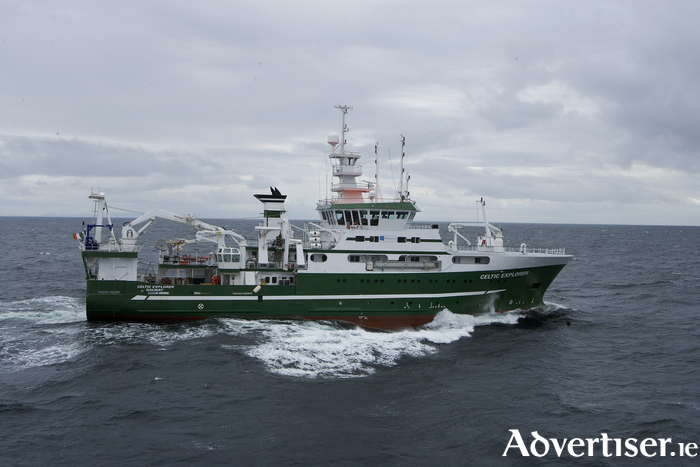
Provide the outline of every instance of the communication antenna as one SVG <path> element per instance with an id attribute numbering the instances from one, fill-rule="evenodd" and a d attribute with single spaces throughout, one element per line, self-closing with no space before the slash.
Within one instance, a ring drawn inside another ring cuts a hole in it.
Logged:
<path id="1" fill-rule="evenodd" d="M 404 190 L 404 171 L 405 173 L 404 165 L 405 149 L 404 151 L 405 145 L 405 137 L 401 134 L 402 153 L 401 157 L 400 172 L 400 181 L 399 192 L 400 200 L 403 201 L 405 197 Z"/>
<path id="2" fill-rule="evenodd" d="M 342 133 L 340 141 L 340 153 L 344 155 L 344 146 L 346 142 L 345 133 L 347 133 L 349 130 L 345 122 L 345 116 L 348 112 L 348 110 L 352 110 L 352 106 L 344 106 L 338 105 L 333 107 L 342 110 Z"/>
<path id="3" fill-rule="evenodd" d="M 379 142 L 376 142 L 375 147 L 375 185 L 376 197 L 381 200 L 381 191 L 379 186 L 378 169 L 378 148 Z"/>

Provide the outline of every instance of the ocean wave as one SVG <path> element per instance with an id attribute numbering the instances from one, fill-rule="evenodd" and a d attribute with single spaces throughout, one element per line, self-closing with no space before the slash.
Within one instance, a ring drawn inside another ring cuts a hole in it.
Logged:
<path id="1" fill-rule="evenodd" d="M 449 344 L 472 334 L 476 326 L 495 324 L 516 324 L 523 313 L 516 312 L 470 315 L 454 314 L 447 310 L 438 313 L 433 321 L 419 328 L 395 332 L 377 332 L 332 322 L 299 320 L 283 321 L 222 318 L 196 323 L 174 323 L 168 324 L 138 323 L 80 324 L 84 319 L 84 304 L 79 300 L 67 297 L 46 297 L 3 304 L 0 308 L 0 322 L 4 320 L 6 325 L 0 332 L 0 373 L 38 366 L 47 366 L 67 361 L 96 346 L 148 344 L 165 349 L 179 342 L 206 339 L 222 334 L 238 337 L 235 344 L 222 346 L 261 361 L 270 373 L 294 377 L 317 378 L 353 378 L 371 375 L 381 368 L 395 366 L 403 358 L 420 358 L 436 353 L 441 345 Z"/>
<path id="2" fill-rule="evenodd" d="M 246 355 L 259 359 L 270 372 L 286 376 L 316 378 L 350 378 L 367 376 L 374 373 L 379 367 L 396 365 L 401 358 L 426 356 L 438 352 L 440 344 L 447 344 L 471 335 L 475 327 L 494 323 L 515 324 L 520 315 L 516 313 L 490 313 L 476 316 L 452 314 L 448 309 L 436 314 L 432 322 L 418 329 L 387 333 L 368 331 L 361 328 L 345 329 L 331 323 L 311 321 L 299 321 L 283 323 L 230 321 L 230 327 L 235 333 L 243 330 L 238 326 L 253 327 L 262 335 L 264 342 L 252 346 L 246 351 Z"/>
<path id="3" fill-rule="evenodd" d="M 62 342 L 61 341 L 50 343 L 32 342 L 31 340 L 22 342 L 12 342 L 0 344 L 0 373 L 5 373 L 40 366 L 48 366 L 65 362 L 85 352 L 86 347 L 83 343 L 74 341 Z"/>
<path id="4" fill-rule="evenodd" d="M 86 321 L 84 300 L 71 297 L 59 296 L 50 296 L 17 301 L 0 303 L 0 321 L 20 321 L 29 322 L 35 324 L 51 324 L 72 323 Z"/>
<path id="5" fill-rule="evenodd" d="M 181 324 L 121 323 L 109 324 L 105 323 L 91 326 L 86 332 L 89 341 L 96 344 L 105 345 L 149 344 L 165 348 L 177 342 L 204 339 L 217 334 L 217 329 L 209 324 Z"/>

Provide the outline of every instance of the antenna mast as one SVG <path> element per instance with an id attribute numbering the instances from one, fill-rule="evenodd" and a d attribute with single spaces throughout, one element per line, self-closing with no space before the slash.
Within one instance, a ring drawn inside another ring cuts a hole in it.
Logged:
<path id="1" fill-rule="evenodd" d="M 381 193 L 380 186 L 379 188 L 378 169 L 378 147 L 379 143 L 378 141 L 375 145 L 375 181 L 374 181 L 376 196 L 377 200 L 382 198 Z"/>
<path id="2" fill-rule="evenodd" d="M 340 153 L 343 154 L 344 152 L 344 146 L 346 142 L 345 135 L 349 130 L 345 122 L 345 116 L 348 112 L 348 110 L 352 110 L 352 107 L 338 105 L 333 107 L 342 110 L 342 135 L 340 141 Z"/>
<path id="3" fill-rule="evenodd" d="M 405 143 L 405 137 L 401 134 L 402 151 L 400 168 L 401 168 L 400 172 L 400 176 L 399 195 L 401 201 L 403 201 L 405 197 L 404 191 L 404 165 L 405 149 L 404 151 Z"/>

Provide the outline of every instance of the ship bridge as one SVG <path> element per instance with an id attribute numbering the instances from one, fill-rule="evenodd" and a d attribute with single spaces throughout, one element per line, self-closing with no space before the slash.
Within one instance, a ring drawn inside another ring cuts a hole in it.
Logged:
<path id="1" fill-rule="evenodd" d="M 328 138 L 328 143 L 333 147 L 330 156 L 334 181 L 330 187 L 332 198 L 319 201 L 317 207 L 323 227 L 333 230 L 342 229 L 400 230 L 409 229 L 416 213 L 420 211 L 413 200 L 409 200 L 408 183 L 409 177 L 404 174 L 403 159 L 405 155 L 402 150 L 401 165 L 401 181 L 395 198 L 382 198 L 378 181 L 377 159 L 375 159 L 375 168 L 374 181 L 360 181 L 364 170 L 358 162 L 361 157 L 359 153 L 346 150 L 346 142 L 345 135 L 349 130 L 345 120 L 347 113 L 353 107 L 345 106 L 336 106 L 342 113 L 341 137 L 336 133 L 331 133 Z M 402 137 L 402 147 L 406 143 Z"/>

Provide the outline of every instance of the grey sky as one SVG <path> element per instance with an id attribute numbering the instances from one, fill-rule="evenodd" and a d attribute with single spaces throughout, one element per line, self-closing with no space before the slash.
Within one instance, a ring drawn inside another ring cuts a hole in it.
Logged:
<path id="1" fill-rule="evenodd" d="M 338 103 L 354 106 L 348 117 L 350 149 L 361 150 L 367 180 L 373 175 L 374 142 L 380 142 L 380 178 L 385 196 L 398 184 L 399 134 L 406 136 L 407 168 L 411 175 L 411 194 L 423 211 L 422 220 L 474 220 L 474 200 L 485 196 L 491 220 L 503 222 L 612 223 L 700 225 L 700 35 L 698 2 L 528 1 L 302 1 L 288 2 L 192 1 L 0 1 L 0 215 L 87 214 L 90 186 L 100 186 L 114 206 L 140 211 L 155 207 L 207 217 L 250 217 L 261 211 L 253 196 L 273 185 L 289 195 L 287 206 L 293 218 L 313 218 L 316 199 L 325 196 L 328 133 L 339 130 Z"/>

